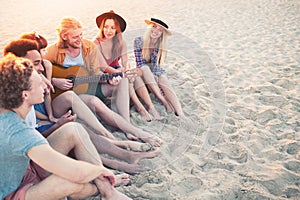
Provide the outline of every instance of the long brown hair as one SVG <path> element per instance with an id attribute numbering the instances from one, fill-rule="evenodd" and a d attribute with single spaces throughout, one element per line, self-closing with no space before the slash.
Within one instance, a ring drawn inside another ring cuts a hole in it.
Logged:
<path id="1" fill-rule="evenodd" d="M 101 40 L 105 39 L 104 32 L 104 27 L 106 20 L 111 19 L 114 21 L 115 26 L 116 30 L 116 34 L 113 36 L 112 40 L 113 44 L 112 49 L 112 59 L 114 60 L 119 57 L 121 56 L 122 52 L 122 45 L 123 39 L 121 30 L 120 25 L 117 19 L 111 16 L 103 19 L 99 27 L 99 31 L 96 37 L 96 39 L 98 38 Z"/>

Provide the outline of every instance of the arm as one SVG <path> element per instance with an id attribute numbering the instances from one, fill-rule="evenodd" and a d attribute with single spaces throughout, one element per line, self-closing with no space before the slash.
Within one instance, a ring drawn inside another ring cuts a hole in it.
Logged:
<path id="1" fill-rule="evenodd" d="M 99 47 L 99 43 L 97 39 L 96 40 L 95 38 L 94 43 L 96 46 L 97 52 L 98 50 L 98 55 L 100 66 L 100 70 L 105 73 L 111 73 L 109 74 L 120 72 L 120 70 L 115 69 L 109 66 L 106 61 L 104 57 L 103 56 L 102 52 L 101 52 Z"/>
<path id="2" fill-rule="evenodd" d="M 51 64 L 53 63 L 57 64 L 58 65 L 63 65 L 63 64 L 65 57 L 65 53 L 62 53 L 62 49 L 60 48 L 58 48 L 58 44 L 53 44 L 47 48 L 47 54 L 45 55 L 45 59 L 49 61 Z M 52 65 L 51 66 L 51 69 L 47 75 L 47 79 L 49 77 L 51 78 L 49 79 L 53 84 L 56 87 L 62 90 L 67 90 L 72 88 L 73 86 L 72 81 L 68 79 L 52 77 Z M 51 71 L 51 75 L 50 73 Z"/>
<path id="3" fill-rule="evenodd" d="M 48 129 L 43 132 L 42 135 L 47 138 L 51 133 L 60 127 L 64 124 L 68 122 L 72 122 L 76 120 L 77 116 L 76 114 L 74 115 L 72 115 L 71 111 L 68 111 L 68 112 L 58 119 L 56 123 Z"/>
<path id="4" fill-rule="evenodd" d="M 48 120 L 52 122 L 57 122 L 58 119 L 54 117 L 53 113 L 52 104 L 52 100 L 50 94 L 46 94 L 45 97 L 45 102 L 44 100 L 45 104 L 46 110 L 48 114 L 47 120 Z M 46 77 L 51 83 L 52 71 L 52 63 L 49 61 L 45 59 L 44 58 L 43 62 L 46 73 Z"/>
<path id="5" fill-rule="evenodd" d="M 122 67 L 124 72 L 125 71 L 128 69 L 130 69 L 130 67 L 128 61 L 127 46 L 125 41 L 123 40 L 122 48 L 121 61 Z"/>
<path id="6" fill-rule="evenodd" d="M 145 59 L 142 56 L 142 47 L 143 43 L 141 38 L 139 37 L 135 39 L 134 42 L 134 52 L 136 60 L 136 66 L 138 67 L 142 67 L 142 66 L 147 64 Z"/>
<path id="7" fill-rule="evenodd" d="M 58 152 L 53 149 L 47 144 L 42 144 L 44 145 L 39 145 L 31 148 L 27 153 L 30 158 L 36 163 L 44 169 L 58 176 L 73 182 L 80 183 L 87 183 L 102 175 L 106 176 L 108 175 L 113 176 L 111 172 L 110 173 L 101 165 L 95 165 L 85 162 L 72 159 Z"/>

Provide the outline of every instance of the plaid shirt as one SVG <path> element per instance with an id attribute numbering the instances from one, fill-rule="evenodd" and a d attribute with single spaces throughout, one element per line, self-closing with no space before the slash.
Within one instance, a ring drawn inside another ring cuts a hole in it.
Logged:
<path id="1" fill-rule="evenodd" d="M 151 56 L 150 63 L 149 63 L 142 57 L 142 53 L 143 41 L 142 37 L 136 37 L 134 41 L 134 52 L 136 60 L 136 63 L 137 67 L 141 67 L 148 64 L 151 70 L 154 75 L 159 76 L 165 73 L 165 69 L 161 68 L 159 64 L 157 64 L 157 57 L 158 51 L 159 49 L 157 48 L 152 51 Z"/>

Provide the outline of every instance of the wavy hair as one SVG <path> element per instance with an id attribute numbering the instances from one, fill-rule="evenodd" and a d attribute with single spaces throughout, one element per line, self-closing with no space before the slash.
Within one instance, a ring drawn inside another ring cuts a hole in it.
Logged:
<path id="1" fill-rule="evenodd" d="M 110 16 L 103 19 L 99 27 L 99 31 L 96 37 L 97 40 L 98 38 L 101 40 L 105 39 L 104 32 L 104 26 L 107 19 L 112 19 L 114 22 L 116 30 L 116 33 L 112 39 L 113 43 L 112 50 L 112 59 L 114 60 L 121 56 L 122 52 L 122 45 L 123 39 L 121 30 L 120 25 L 118 21 L 115 17 Z"/>
<path id="2" fill-rule="evenodd" d="M 38 50 L 40 53 L 40 50 L 46 48 L 48 44 L 47 40 L 42 36 L 38 34 L 35 32 L 28 32 L 30 33 L 25 33 L 19 38 L 24 39 L 28 39 L 36 41 L 38 44 Z"/>
<path id="3" fill-rule="evenodd" d="M 62 35 L 66 34 L 70 31 L 80 29 L 82 29 L 82 25 L 81 24 L 76 18 L 71 17 L 67 17 L 62 19 L 61 19 L 60 23 L 56 30 L 57 30 L 58 36 L 58 46 L 61 48 L 67 48 L 66 42 L 67 41 L 63 40 Z"/>
<path id="4" fill-rule="evenodd" d="M 11 110 L 17 108 L 21 106 L 24 100 L 22 96 L 22 92 L 31 89 L 31 80 L 30 80 L 33 70 L 34 70 L 31 61 L 25 58 L 16 57 L 15 55 L 9 53 L 0 60 L 0 107 Z"/>

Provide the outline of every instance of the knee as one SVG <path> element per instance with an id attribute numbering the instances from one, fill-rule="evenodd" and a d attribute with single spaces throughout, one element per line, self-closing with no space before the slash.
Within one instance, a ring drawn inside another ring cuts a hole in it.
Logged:
<path id="1" fill-rule="evenodd" d="M 80 123 L 76 122 L 69 122 L 62 126 L 65 126 L 66 130 L 64 131 L 65 133 L 70 135 L 70 137 L 75 138 L 77 138 L 79 136 L 83 136 L 87 135 L 87 134 L 84 128 Z"/>
<path id="2" fill-rule="evenodd" d="M 70 90 L 68 91 L 66 91 L 62 94 L 60 95 L 63 97 L 63 101 L 66 102 L 72 103 L 74 99 L 75 96 L 76 98 L 77 94 L 76 93 Z"/>
<path id="3" fill-rule="evenodd" d="M 129 80 L 126 78 L 122 78 L 120 82 L 120 86 L 121 85 L 124 87 L 128 88 L 129 86 Z"/>

